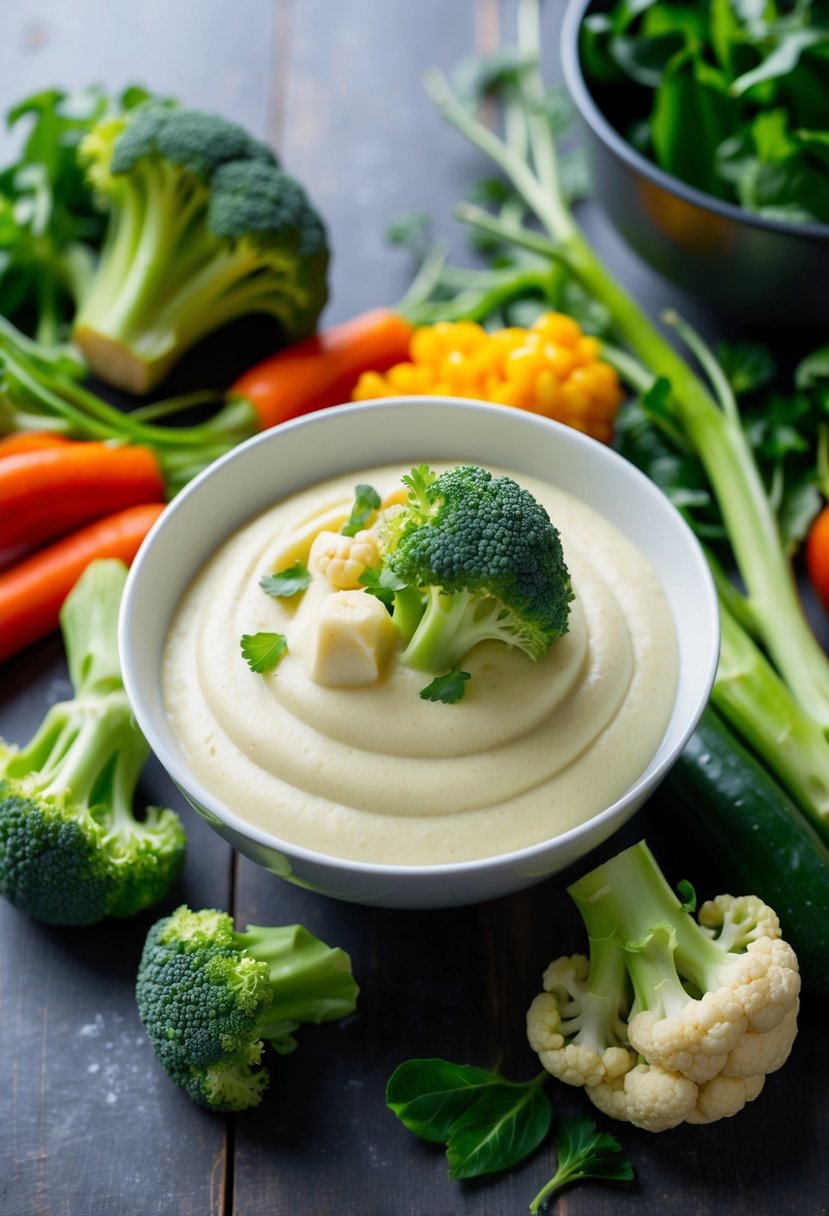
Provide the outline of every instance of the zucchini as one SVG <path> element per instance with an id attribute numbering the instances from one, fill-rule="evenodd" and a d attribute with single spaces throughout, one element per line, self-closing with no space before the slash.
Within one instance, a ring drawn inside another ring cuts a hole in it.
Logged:
<path id="1" fill-rule="evenodd" d="M 825 1000 L 829 998 L 829 849 L 787 794 L 755 757 L 737 739 L 713 708 L 706 708 L 696 730 L 662 787 L 670 796 L 670 810 L 710 856 L 732 888 L 731 894 L 756 894 L 776 911 L 783 934 L 798 954 L 804 989 Z"/>

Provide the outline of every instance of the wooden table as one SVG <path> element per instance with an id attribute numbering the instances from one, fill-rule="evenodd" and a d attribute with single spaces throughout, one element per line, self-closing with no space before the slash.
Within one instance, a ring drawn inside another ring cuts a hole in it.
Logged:
<path id="1" fill-rule="evenodd" d="M 584 947 L 561 875 L 521 895 L 466 909 L 421 914 L 344 905 L 288 885 L 238 857 L 187 807 L 158 766 L 150 763 L 139 794 L 181 810 L 191 839 L 186 871 L 163 911 L 180 902 L 231 909 L 240 923 L 304 922 L 314 933 L 349 950 L 362 988 L 359 1012 L 345 1024 L 305 1030 L 298 1053 L 274 1064 L 272 1087 L 260 1109 L 227 1119 L 198 1109 L 166 1079 L 152 1055 L 136 1014 L 133 991 L 137 959 L 152 915 L 73 932 L 35 925 L 4 903 L 0 907 L 0 1051 L 0 1212 L 9 1216 L 324 1216 L 493 1216 L 520 1213 L 553 1170 L 549 1146 L 507 1176 L 465 1185 L 449 1181 L 440 1151 L 410 1136 L 384 1107 L 384 1083 L 396 1064 L 412 1056 L 442 1055 L 529 1078 L 537 1069 L 524 1037 L 524 1013 L 549 958 Z M 462 247 L 450 210 L 484 165 L 435 115 L 421 90 L 420 75 L 432 63 L 448 68 L 473 47 L 491 47 L 512 31 L 513 5 L 495 0 L 385 0 L 238 0 L 147 0 L 133 7 L 100 0 L 39 0 L 9 11 L 0 48 L 0 102 L 4 107 L 35 88 L 100 81 L 115 89 L 134 81 L 235 118 L 271 141 L 326 215 L 335 252 L 328 322 L 400 297 L 408 281 L 407 259 L 384 244 L 385 226 L 402 212 L 427 210 L 458 249 Z M 826 1099 L 825 1010 L 806 999 L 794 1055 L 754 1104 L 733 1121 L 654 1135 L 613 1124 L 638 1173 L 632 1186 L 580 1185 L 558 1201 L 561 1213 L 730 1214 L 829 1213 L 829 1116 Z M 0 735 L 21 743 L 31 734 L 47 706 L 70 692 L 60 642 L 53 638 L 0 668 Z M 646 835 L 672 881 L 691 876 L 704 896 L 728 882 L 676 834 L 668 806 L 651 804 L 614 840 L 614 848 Z M 597 247 L 646 304 L 673 303 L 672 293 L 628 254 L 591 205 L 582 217 Z M 558 73 L 556 42 L 561 3 L 550 1 L 545 14 L 550 77 Z M 558 1111 L 593 1111 L 579 1092 L 560 1085 L 554 1092 Z"/>

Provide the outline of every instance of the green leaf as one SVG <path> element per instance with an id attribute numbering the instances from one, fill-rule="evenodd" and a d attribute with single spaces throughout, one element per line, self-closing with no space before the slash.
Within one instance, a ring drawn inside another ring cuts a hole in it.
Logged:
<path id="1" fill-rule="evenodd" d="M 341 526 L 340 533 L 347 536 L 353 536 L 365 527 L 372 515 L 381 505 L 380 496 L 372 486 L 364 484 L 358 484 L 355 489 L 355 498 L 349 519 Z"/>
<path id="2" fill-rule="evenodd" d="M 769 347 L 757 342 L 744 341 L 742 342 L 721 342 L 717 349 L 717 359 L 735 395 L 741 396 L 765 386 L 773 379 L 776 373 L 776 361 Z"/>
<path id="3" fill-rule="evenodd" d="M 731 84 L 730 91 L 733 96 L 739 97 L 758 84 L 788 75 L 793 72 L 798 65 L 802 55 L 808 49 L 829 42 L 829 36 L 826 32 L 815 27 L 792 28 L 782 36 L 768 56 L 752 70 L 745 73 Z"/>
<path id="4" fill-rule="evenodd" d="M 386 1102 L 395 1115 L 410 1131 L 431 1142 L 446 1143 L 452 1123 L 480 1097 L 482 1093 L 500 1082 L 497 1074 L 477 1067 L 456 1064 L 437 1058 L 416 1058 L 407 1061 L 397 1067 L 387 1082 Z"/>
<path id="5" fill-rule="evenodd" d="M 569 1183 L 589 1178 L 614 1181 L 630 1181 L 635 1177 L 633 1166 L 625 1156 L 619 1143 L 611 1134 L 598 1132 L 592 1120 L 586 1116 L 572 1115 L 558 1119 L 554 1136 L 557 1156 L 556 1173 L 531 1202 L 529 1210 L 534 1214 L 557 1191 Z"/>
<path id="6" fill-rule="evenodd" d="M 689 913 L 693 913 L 696 909 L 697 905 L 697 896 L 694 888 L 690 881 L 683 879 L 677 883 L 677 889 L 683 910 Z"/>
<path id="7" fill-rule="evenodd" d="M 379 568 L 368 567 L 359 578 L 359 582 L 369 594 L 373 595 L 387 606 L 391 606 L 394 602 L 396 592 L 402 590 L 406 585 L 405 581 L 401 579 L 386 565 Z"/>
<path id="8" fill-rule="evenodd" d="M 829 343 L 817 349 L 800 361 L 795 372 L 795 383 L 798 388 L 806 390 L 816 387 L 825 381 L 829 381 Z"/>
<path id="9" fill-rule="evenodd" d="M 470 679 L 470 673 L 454 668 L 448 672 L 438 676 L 419 692 L 421 699 L 448 704 L 453 704 L 463 699 L 466 681 Z"/>
<path id="10" fill-rule="evenodd" d="M 651 118 L 651 134 L 656 161 L 662 168 L 701 190 L 721 196 L 727 193 L 715 164 L 715 151 L 734 132 L 738 123 L 733 104 L 728 95 L 726 78 L 721 71 L 707 64 L 696 49 L 688 48 L 675 55 L 668 63 L 656 93 Z"/>
<path id="11" fill-rule="evenodd" d="M 543 1075 L 528 1083 L 494 1086 L 479 1097 L 477 1101 L 455 1120 L 450 1129 L 446 1152 L 451 1178 L 470 1178 L 507 1169 L 532 1153 L 549 1130 L 552 1118 L 551 1106 L 541 1087 Z"/>
<path id="12" fill-rule="evenodd" d="M 306 589 L 310 584 L 311 578 L 310 573 L 305 565 L 298 560 L 292 566 L 262 577 L 259 583 L 260 587 L 269 595 L 275 597 L 291 597 Z"/>
<path id="13" fill-rule="evenodd" d="M 685 40 L 679 31 L 670 31 L 655 37 L 648 37 L 623 35 L 612 39 L 609 45 L 609 52 L 622 71 L 633 81 L 648 88 L 657 88 L 661 83 L 666 66 L 672 57 L 684 48 Z"/>
<path id="14" fill-rule="evenodd" d="M 269 672 L 277 666 L 287 652 L 287 640 L 283 634 L 262 631 L 252 635 L 250 634 L 243 635 L 240 642 L 242 655 L 252 671 L 259 674 Z"/>

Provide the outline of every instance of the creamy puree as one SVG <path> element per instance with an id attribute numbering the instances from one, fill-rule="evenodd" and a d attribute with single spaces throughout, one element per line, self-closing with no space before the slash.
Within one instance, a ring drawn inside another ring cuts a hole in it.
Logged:
<path id="1" fill-rule="evenodd" d="M 258 585 L 262 576 L 307 558 L 312 540 L 320 530 L 337 530 L 349 516 L 356 483 L 371 483 L 385 498 L 409 469 L 383 467 L 332 480 L 282 501 L 230 537 L 194 580 L 177 611 L 164 653 L 163 694 L 172 729 L 197 779 L 246 822 L 295 844 L 337 857 L 389 864 L 436 864 L 496 855 L 546 840 L 580 823 L 620 797 L 644 769 L 663 737 L 675 696 L 677 653 L 671 614 L 654 570 L 644 556 L 606 520 L 583 503 L 538 479 L 509 474 L 543 503 L 560 532 L 576 598 L 571 606 L 569 631 L 539 663 L 499 643 L 481 643 L 462 663 L 471 676 L 463 701 L 450 705 L 423 701 L 418 693 L 432 677 L 391 660 L 376 684 L 349 688 L 320 687 L 309 678 L 308 619 L 321 593 L 317 584 L 293 600 L 270 598 Z M 240 654 L 240 637 L 260 630 L 286 634 L 289 652 L 270 675 L 253 674 Z"/>

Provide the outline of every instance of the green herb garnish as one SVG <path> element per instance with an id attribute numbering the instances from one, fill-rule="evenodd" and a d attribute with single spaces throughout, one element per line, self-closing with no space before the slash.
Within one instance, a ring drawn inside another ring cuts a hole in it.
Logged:
<path id="1" fill-rule="evenodd" d="M 284 635 L 276 633 L 259 631 L 255 634 L 244 634 L 240 644 L 243 657 L 253 672 L 262 674 L 273 670 L 280 662 L 288 650 L 287 640 Z"/>
<path id="2" fill-rule="evenodd" d="M 262 577 L 259 585 L 269 596 L 286 598 L 293 596 L 304 590 L 309 586 L 311 579 L 310 573 L 305 565 L 298 560 L 292 566 Z"/>
<path id="3" fill-rule="evenodd" d="M 340 527 L 340 533 L 347 536 L 353 536 L 367 525 L 373 513 L 381 507 L 381 497 L 371 485 L 360 484 L 355 487 L 355 498 L 349 519 Z"/>
<path id="4" fill-rule="evenodd" d="M 453 704 L 463 699 L 466 681 L 470 679 L 470 673 L 454 668 L 448 672 L 435 678 L 425 687 L 420 692 L 421 699 L 448 704 Z"/>
<path id="5" fill-rule="evenodd" d="M 594 1123 L 587 1116 L 573 1115 L 560 1118 L 556 1124 L 554 1135 L 558 1166 L 554 1175 L 535 1197 L 529 1207 L 530 1213 L 537 1213 L 542 1205 L 557 1191 L 569 1183 L 588 1178 L 630 1182 L 634 1176 L 633 1166 L 625 1157 L 618 1141 L 610 1134 L 597 1132 Z"/>

